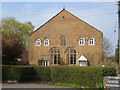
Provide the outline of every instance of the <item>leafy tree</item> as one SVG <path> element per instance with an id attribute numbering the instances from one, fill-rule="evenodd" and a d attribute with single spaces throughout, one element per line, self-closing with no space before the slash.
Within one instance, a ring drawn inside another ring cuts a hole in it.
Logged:
<path id="1" fill-rule="evenodd" d="M 1 20 L 2 24 L 1 27 L 3 28 L 1 29 L 2 31 L 3 36 L 5 33 L 7 35 L 15 33 L 13 34 L 19 34 L 20 37 L 23 42 L 25 48 L 27 48 L 27 39 L 30 33 L 33 32 L 34 27 L 31 22 L 21 23 L 14 18 L 12 17 L 6 17 L 8 18 L 4 18 Z"/>
<path id="2" fill-rule="evenodd" d="M 23 50 L 24 49 L 22 40 L 21 39 L 19 35 L 17 34 L 12 33 L 8 35 L 4 34 L 2 36 L 2 56 L 3 62 L 2 60 L 3 64 L 15 64 L 15 63 L 18 57 L 19 58 L 20 58 Z"/>
<path id="3" fill-rule="evenodd" d="M 27 43 L 28 43 L 27 41 L 28 35 L 32 32 L 34 27 L 31 23 L 32 22 L 21 23 L 14 18 L 12 17 L 6 17 L 8 18 L 4 18 L 1 20 L 2 24 L 0 26 L 1 27 L 0 30 L 1 32 L 0 33 L 2 33 L 2 60 L 3 64 L 15 64 L 16 59 L 21 57 L 22 52 L 23 54 L 23 49 L 27 48 Z"/>
<path id="4" fill-rule="evenodd" d="M 112 52 L 112 47 L 111 43 L 107 38 L 103 37 L 103 56 L 105 57 L 111 54 Z"/>

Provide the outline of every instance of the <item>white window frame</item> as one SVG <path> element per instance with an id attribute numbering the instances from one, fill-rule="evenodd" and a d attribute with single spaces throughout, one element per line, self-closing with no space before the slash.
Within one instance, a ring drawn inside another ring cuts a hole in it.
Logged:
<path id="1" fill-rule="evenodd" d="M 83 62 L 79 61 L 79 66 L 88 66 L 88 62 L 87 61 Z"/>
<path id="2" fill-rule="evenodd" d="M 47 61 L 42 61 L 42 66 L 49 66 L 49 62 Z"/>
<path id="3" fill-rule="evenodd" d="M 83 46 L 84 44 L 85 46 L 85 39 L 83 38 L 79 38 L 79 45 Z M 82 42 L 83 42 L 83 43 L 82 44 Z"/>
<path id="4" fill-rule="evenodd" d="M 41 40 L 40 39 L 36 39 L 35 42 L 36 47 L 37 46 L 41 46 Z M 39 41 L 39 45 L 38 43 Z"/>
<path id="5" fill-rule="evenodd" d="M 44 46 L 50 46 L 49 45 L 49 39 L 47 38 L 45 39 L 44 40 Z M 46 39 L 47 41 L 48 44 L 46 45 Z"/>
<path id="6" fill-rule="evenodd" d="M 91 45 L 95 45 L 95 41 L 94 38 L 89 38 L 88 44 Z M 89 40 L 92 39 L 94 41 Z M 91 43 L 92 42 L 94 43 Z"/>

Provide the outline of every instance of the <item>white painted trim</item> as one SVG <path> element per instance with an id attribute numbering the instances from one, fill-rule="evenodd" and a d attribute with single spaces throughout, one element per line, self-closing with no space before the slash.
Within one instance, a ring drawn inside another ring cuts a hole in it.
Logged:
<path id="1" fill-rule="evenodd" d="M 41 45 L 41 40 L 39 39 L 36 39 L 35 41 L 35 45 L 37 46 L 42 46 Z M 38 42 L 40 43 L 39 45 L 37 45 L 37 41 Z M 38 40 L 40 41 L 38 41 L 37 40 Z"/>
<path id="2" fill-rule="evenodd" d="M 83 38 L 79 38 L 79 45 L 81 46 L 85 45 L 85 39 Z M 80 44 L 81 40 L 80 39 L 84 40 L 83 41 L 83 44 Z"/>
<path id="3" fill-rule="evenodd" d="M 78 59 L 78 61 L 87 61 L 87 58 L 83 55 L 81 55 Z"/>
<path id="4" fill-rule="evenodd" d="M 42 61 L 42 66 L 49 66 L 49 62 L 47 61 Z"/>
<path id="5" fill-rule="evenodd" d="M 48 46 L 49 46 L 49 40 L 48 38 L 47 38 L 43 40 L 45 41 L 44 42 L 44 46 Z M 44 40 L 46 40 L 47 40 L 48 44 L 46 45 L 45 44 L 46 41 Z"/>
<path id="6" fill-rule="evenodd" d="M 95 39 L 93 38 L 89 38 L 88 43 L 88 45 L 92 45 L 91 46 L 95 45 Z M 93 44 L 90 44 L 90 39 L 94 40 L 93 41 Z"/>

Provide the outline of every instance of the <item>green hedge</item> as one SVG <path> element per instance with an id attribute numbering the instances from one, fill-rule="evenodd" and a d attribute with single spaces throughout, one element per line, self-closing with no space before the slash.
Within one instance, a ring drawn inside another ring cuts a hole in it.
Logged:
<path id="1" fill-rule="evenodd" d="M 103 67 L 105 68 L 99 67 L 68 67 L 70 66 L 62 67 L 13 67 L 3 66 L 2 69 L 2 75 L 3 75 L 2 79 L 5 80 L 16 80 L 20 82 L 33 81 L 45 81 L 45 82 L 47 81 L 55 83 L 67 83 L 79 85 L 82 87 L 92 87 L 90 88 L 102 87 L 103 79 L 104 76 L 112 76 L 116 75 L 116 68 L 114 67 Z"/>
<path id="2" fill-rule="evenodd" d="M 36 67 L 34 68 L 36 72 L 36 78 L 37 76 L 36 80 L 39 81 L 46 81 L 44 82 L 49 81 L 51 81 L 51 71 L 50 67 Z"/>
<path id="3" fill-rule="evenodd" d="M 60 67 L 62 68 L 58 67 L 54 67 L 56 68 L 52 68 L 52 70 L 51 77 L 53 82 L 64 83 L 68 83 L 75 84 L 85 87 L 92 87 L 92 88 L 96 87 L 96 85 L 103 82 L 102 80 L 103 78 L 101 70 L 101 68 L 97 68 L 85 67 L 79 68 L 81 67 Z"/>
<path id="4" fill-rule="evenodd" d="M 15 80 L 19 81 L 20 77 L 20 75 L 17 71 L 17 68 L 14 68 L 10 66 L 6 66 L 2 67 L 2 80 L 6 80 L 4 81 L 9 80 Z"/>

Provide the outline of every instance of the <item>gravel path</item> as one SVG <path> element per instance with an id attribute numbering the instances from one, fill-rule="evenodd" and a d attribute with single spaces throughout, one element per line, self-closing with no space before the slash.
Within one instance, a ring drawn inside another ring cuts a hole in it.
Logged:
<path id="1" fill-rule="evenodd" d="M 58 86 L 51 85 L 43 84 L 29 84 L 31 83 L 27 84 L 23 84 L 19 83 L 20 84 L 16 83 L 18 84 L 9 84 L 3 83 L 2 86 L 2 88 L 68 88 L 70 87 Z"/>

